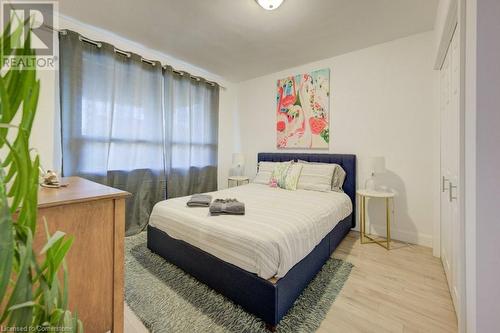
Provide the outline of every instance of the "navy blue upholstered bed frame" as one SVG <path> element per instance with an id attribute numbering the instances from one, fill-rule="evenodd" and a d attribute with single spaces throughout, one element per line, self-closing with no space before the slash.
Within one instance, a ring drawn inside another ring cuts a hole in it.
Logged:
<path id="1" fill-rule="evenodd" d="M 341 165 L 347 174 L 343 189 L 353 202 L 353 213 L 337 224 L 333 230 L 302 260 L 298 263 L 282 278 L 275 283 L 266 280 L 224 261 L 181 240 L 174 239 L 161 230 L 148 226 L 147 246 L 152 252 L 156 253 L 241 306 L 249 312 L 261 318 L 270 328 L 274 328 L 292 306 L 297 298 L 319 271 L 335 249 L 355 223 L 356 156 L 348 154 L 313 154 L 291 153 L 258 153 L 258 161 L 278 161 L 301 160 L 313 162 L 334 163 Z"/>

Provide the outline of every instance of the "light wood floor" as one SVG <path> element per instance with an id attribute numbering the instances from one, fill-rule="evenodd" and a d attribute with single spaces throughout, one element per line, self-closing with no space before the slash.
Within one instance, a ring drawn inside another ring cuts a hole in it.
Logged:
<path id="1" fill-rule="evenodd" d="M 332 256 L 351 262 L 354 266 L 350 276 L 319 329 L 318 333 L 349 332 L 402 332 L 406 333 L 421 332 L 457 332 L 456 318 L 444 273 L 440 260 L 432 256 L 432 250 L 425 247 L 394 242 L 391 252 L 375 244 L 360 245 L 358 232 L 351 232 L 343 241 Z M 127 305 L 125 311 L 125 333 L 147 333 L 146 329 Z"/>

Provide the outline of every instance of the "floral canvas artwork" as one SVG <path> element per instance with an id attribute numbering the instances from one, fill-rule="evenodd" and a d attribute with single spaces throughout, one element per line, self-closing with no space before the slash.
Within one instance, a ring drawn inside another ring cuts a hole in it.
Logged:
<path id="1" fill-rule="evenodd" d="M 284 148 L 329 149 L 329 93 L 330 69 L 322 69 L 308 73 L 292 76 L 277 81 L 277 121 L 276 125 L 277 137 L 277 148 Z"/>

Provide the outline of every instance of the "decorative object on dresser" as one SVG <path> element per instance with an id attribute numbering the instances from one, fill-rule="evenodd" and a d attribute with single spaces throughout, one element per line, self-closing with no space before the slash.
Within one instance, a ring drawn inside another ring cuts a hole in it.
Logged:
<path id="1" fill-rule="evenodd" d="M 58 176 L 56 172 L 51 170 L 44 171 L 42 167 L 40 167 L 41 176 L 42 182 L 39 184 L 43 187 L 55 188 L 64 187 L 68 185 L 64 183 L 61 183 Z"/>
<path id="2" fill-rule="evenodd" d="M 385 158 L 380 156 L 376 156 L 378 157 L 370 157 L 368 161 L 370 173 L 370 177 L 366 180 L 365 184 L 365 188 L 371 190 L 375 190 L 375 177 L 377 174 L 381 174 L 386 172 L 385 163 Z"/>
<path id="3" fill-rule="evenodd" d="M 233 187 L 248 184 L 249 182 L 249 177 L 243 176 L 232 176 L 228 177 L 228 187 Z"/>
<path id="4" fill-rule="evenodd" d="M 70 177 L 60 179 L 69 186 L 62 188 L 40 188 L 38 206 L 38 226 L 45 220 L 51 233 L 58 229 L 75 238 L 71 249 L 66 258 L 69 275 L 69 307 L 84 323 L 86 332 L 104 332 L 111 331 L 115 333 L 123 332 L 124 278 L 124 263 L 125 199 L 129 193 L 99 184 L 77 177 Z M 43 227 L 38 227 L 35 237 L 34 247 L 38 252 L 45 242 L 45 231 Z"/>
<path id="5" fill-rule="evenodd" d="M 361 189 L 356 191 L 360 199 L 360 241 L 362 244 L 371 243 L 375 243 L 380 245 L 390 251 L 391 234 L 390 229 L 391 218 L 390 217 L 391 214 L 390 209 L 390 200 L 394 200 L 395 193 L 391 192 L 387 192 L 365 189 Z M 385 199 L 386 211 L 386 239 L 382 240 L 374 237 L 366 232 L 366 199 L 368 198 L 374 199 L 377 198 Z"/>
<path id="6" fill-rule="evenodd" d="M 276 118 L 277 148 L 329 149 L 329 91 L 330 69 L 326 68 L 308 73 L 292 76 L 279 80 L 277 84 L 277 104 Z"/>

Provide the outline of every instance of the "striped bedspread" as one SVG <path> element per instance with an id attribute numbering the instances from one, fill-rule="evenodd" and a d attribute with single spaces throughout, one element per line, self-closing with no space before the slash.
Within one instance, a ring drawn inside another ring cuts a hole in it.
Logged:
<path id="1" fill-rule="evenodd" d="M 352 212 L 352 204 L 350 199 L 345 193 L 308 191 L 304 190 L 290 191 L 259 184 L 250 184 L 210 193 L 214 198 L 234 198 L 245 203 L 247 213 L 243 216 L 234 216 L 228 215 L 210 216 L 207 207 L 186 207 L 189 197 L 174 198 L 156 204 L 150 217 L 150 225 L 167 233 L 170 237 L 184 241 L 223 260 L 266 279 L 283 277 L 291 268 L 313 250 L 316 245 L 343 219 Z"/>

